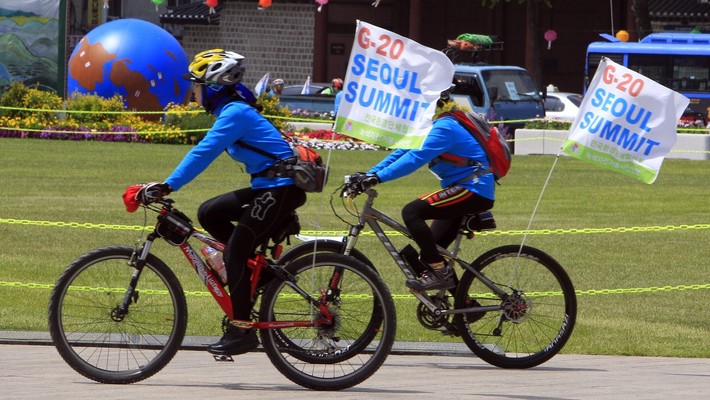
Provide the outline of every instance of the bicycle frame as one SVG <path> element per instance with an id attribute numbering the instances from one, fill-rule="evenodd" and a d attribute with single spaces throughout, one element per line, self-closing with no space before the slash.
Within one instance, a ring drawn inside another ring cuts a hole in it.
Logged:
<path id="1" fill-rule="evenodd" d="M 221 281 L 217 275 L 198 254 L 189 242 L 189 240 L 185 240 L 179 247 L 181 251 L 232 324 L 238 327 L 248 329 L 278 329 L 294 327 L 311 327 L 332 322 L 333 315 L 329 312 L 326 303 L 328 299 L 324 296 L 317 300 L 307 293 L 277 269 L 273 268 L 275 275 L 321 312 L 322 318 L 311 321 L 265 321 L 235 320 L 231 300 Z M 140 273 L 154 242 L 160 236 L 155 229 L 147 237 L 141 248 L 137 259 L 133 262 L 136 269 L 120 309 L 124 312 L 127 310 L 136 287 Z M 263 250 L 258 250 L 254 258 L 249 260 L 248 264 L 253 270 L 251 280 L 251 294 L 254 299 L 262 269 L 271 265 L 267 260 Z M 222 252 L 225 247 L 222 243 L 194 228 L 189 237 L 195 239 Z M 329 282 L 331 287 L 337 287 L 339 274 L 335 274 L 334 279 Z"/>
<path id="2" fill-rule="evenodd" d="M 380 224 L 381 223 L 405 235 L 408 239 L 412 240 L 411 234 L 403 224 L 395 220 L 373 207 L 374 200 L 378 195 L 376 190 L 370 188 L 365 191 L 367 198 L 358 215 L 358 223 L 350 227 L 346 240 L 344 254 L 348 255 L 355 246 L 360 233 L 366 224 L 376 235 L 377 239 L 381 242 L 407 279 L 413 279 L 417 278 L 391 241 Z M 457 262 L 463 268 L 474 274 L 482 283 L 488 287 L 503 300 L 509 295 L 471 265 L 457 257 L 463 235 L 460 229 L 453 244 L 452 251 L 437 245 L 439 251 L 444 257 Z M 432 297 L 425 293 L 411 289 L 412 294 L 436 315 L 444 315 L 474 312 L 500 311 L 501 306 L 474 307 L 462 309 L 442 310 L 432 301 Z M 447 290 L 439 290 L 437 296 L 441 299 Z M 352 208 L 353 197 L 346 198 Z"/>

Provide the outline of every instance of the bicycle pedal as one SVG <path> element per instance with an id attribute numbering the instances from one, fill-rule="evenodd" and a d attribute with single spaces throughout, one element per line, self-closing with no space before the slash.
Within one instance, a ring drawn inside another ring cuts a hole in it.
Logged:
<path id="1" fill-rule="evenodd" d="M 228 355 L 219 355 L 215 354 L 213 356 L 216 362 L 234 362 L 234 360 L 232 356 Z"/>

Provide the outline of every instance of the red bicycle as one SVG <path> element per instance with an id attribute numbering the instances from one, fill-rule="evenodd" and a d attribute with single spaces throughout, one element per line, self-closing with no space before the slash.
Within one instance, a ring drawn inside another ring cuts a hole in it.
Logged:
<path id="1" fill-rule="evenodd" d="M 299 385 L 316 390 L 339 390 L 359 384 L 373 374 L 382 365 L 393 345 L 396 327 L 395 307 L 388 289 L 374 269 L 350 257 L 338 254 L 318 254 L 283 265 L 272 262 L 267 255 L 277 258 L 282 247 L 271 240 L 262 244 L 249 264 L 252 268 L 251 291 L 253 300 L 261 299 L 251 321 L 234 321 L 227 288 L 188 241 L 194 239 L 220 251 L 224 248 L 223 244 L 194 228 L 190 220 L 173 206 L 173 200 L 166 198 L 142 207 L 159 213 L 155 228 L 135 246 L 115 246 L 98 248 L 83 255 L 69 265 L 59 278 L 51 294 L 49 305 L 49 327 L 52 340 L 59 353 L 70 366 L 85 377 L 103 383 L 122 384 L 133 383 L 150 377 L 167 365 L 179 349 L 185 335 L 188 315 L 185 294 L 177 277 L 166 263 L 151 253 L 155 240 L 161 238 L 180 249 L 226 316 L 224 323 L 258 330 L 262 346 L 273 365 L 286 377 Z M 219 361 L 230 361 L 230 356 L 214 356 Z"/>

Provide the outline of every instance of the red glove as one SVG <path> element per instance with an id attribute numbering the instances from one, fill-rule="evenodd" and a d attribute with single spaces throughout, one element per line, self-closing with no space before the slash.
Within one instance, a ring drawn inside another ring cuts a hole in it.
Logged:
<path id="1" fill-rule="evenodd" d="M 126 189 L 123 195 L 123 201 L 127 211 L 133 213 L 142 204 L 146 205 L 160 200 L 165 196 L 172 192 L 172 188 L 166 183 L 161 183 L 154 182 L 146 184 L 138 184 L 130 186 Z"/>
<path id="2" fill-rule="evenodd" d="M 123 195 L 123 201 L 126 208 L 127 212 L 132 213 L 137 210 L 141 203 L 138 199 L 138 195 L 145 186 L 144 184 L 137 184 L 127 187 Z"/>

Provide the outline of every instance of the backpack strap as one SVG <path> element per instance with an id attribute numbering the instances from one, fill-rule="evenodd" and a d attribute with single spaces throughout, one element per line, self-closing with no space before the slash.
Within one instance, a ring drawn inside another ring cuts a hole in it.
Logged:
<path id="1" fill-rule="evenodd" d="M 430 167 L 440 162 L 443 162 L 451 165 L 464 167 L 469 166 L 481 165 L 481 163 L 476 160 L 447 153 L 443 153 L 435 158 L 428 163 Z"/>
<path id="2" fill-rule="evenodd" d="M 492 169 L 488 168 L 478 168 L 475 170 L 469 175 L 457 181 L 451 185 L 449 186 L 453 186 L 461 184 L 477 178 L 490 173 L 493 173 Z"/>
<path id="3" fill-rule="evenodd" d="M 275 155 L 260 148 L 248 144 L 238 139 L 235 143 L 247 149 L 270 158 L 276 160 L 276 163 L 262 171 L 257 173 L 251 174 L 251 178 L 262 177 L 270 178 L 281 177 L 286 177 L 290 165 L 296 164 L 297 160 L 297 156 L 290 157 L 285 159 L 281 159 Z"/>
<path id="4" fill-rule="evenodd" d="M 237 140 L 235 143 L 242 147 L 270 158 L 276 160 L 281 160 L 280 158 L 275 155 L 260 148 L 250 145 L 247 143 L 241 140 Z"/>

